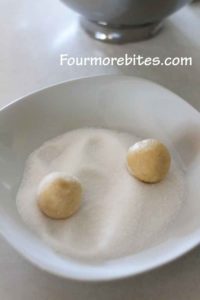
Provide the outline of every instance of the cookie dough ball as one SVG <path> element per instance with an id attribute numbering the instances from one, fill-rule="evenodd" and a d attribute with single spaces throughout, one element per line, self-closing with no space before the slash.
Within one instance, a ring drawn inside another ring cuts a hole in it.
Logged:
<path id="1" fill-rule="evenodd" d="M 129 172 L 141 181 L 149 183 L 155 183 L 161 181 L 165 177 L 169 170 L 170 166 L 170 162 L 171 160 L 169 152 L 165 145 L 157 140 L 153 139 L 148 139 L 139 142 L 130 147 L 128 151 L 127 158 L 127 164 Z"/>
<path id="2" fill-rule="evenodd" d="M 69 217 L 75 213 L 80 207 L 82 190 L 81 185 L 78 179 L 72 176 L 69 176 L 64 173 L 54 172 L 46 176 L 41 182 L 38 189 L 38 205 L 41 211 L 47 216 L 53 219 L 64 219 Z"/>

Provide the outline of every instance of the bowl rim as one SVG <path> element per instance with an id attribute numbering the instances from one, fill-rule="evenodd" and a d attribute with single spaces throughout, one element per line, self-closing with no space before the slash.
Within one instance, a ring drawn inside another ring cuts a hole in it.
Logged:
<path id="1" fill-rule="evenodd" d="M 117 280 L 134 276 L 150 271 L 165 265 L 171 262 L 184 255 L 188 252 L 193 249 L 200 244 L 200 228 L 191 233 L 187 239 L 187 243 L 182 243 L 177 247 L 173 249 L 166 255 L 158 257 L 153 261 L 147 263 L 141 267 L 136 270 L 132 269 L 121 268 L 120 272 L 116 272 L 102 274 L 101 272 L 98 272 L 98 266 L 89 271 L 84 274 L 84 272 L 71 272 L 70 269 L 68 271 L 57 269 L 53 266 L 39 261 L 36 257 L 30 256 L 28 250 L 20 245 L 16 240 L 12 238 L 12 235 L 7 235 L 5 230 L 0 229 L 0 233 L 5 240 L 20 254 L 34 265 L 40 269 L 53 274 L 60 277 L 80 281 L 88 281 L 92 282 L 107 281 Z M 137 80 L 153 84 L 156 88 L 156 86 L 165 90 L 170 93 L 180 101 L 187 105 L 189 109 L 199 116 L 200 114 L 195 108 L 183 99 L 178 95 L 159 84 L 149 80 L 139 77 L 113 74 L 109 75 L 102 75 L 83 77 L 78 78 L 71 80 L 63 81 L 59 83 L 48 86 L 44 88 L 38 89 L 19 98 L 2 107 L 0 110 L 0 112 L 7 110 L 10 106 L 14 106 L 21 102 L 26 101 L 26 98 L 32 96 L 37 96 L 41 92 L 47 90 L 51 88 L 58 87 L 63 85 L 85 80 L 89 80 L 90 81 L 106 77 L 112 79 L 118 78 L 131 80 L 137 81 Z M 80 268 L 87 269 L 87 267 L 84 263 Z M 183 238 L 184 241 L 186 238 Z"/>
<path id="2" fill-rule="evenodd" d="M 187 253 L 191 251 L 200 244 L 200 229 L 195 232 L 195 233 L 188 243 L 185 247 L 181 244 L 176 250 L 172 251 L 167 255 L 165 255 L 165 258 L 161 257 L 155 261 L 147 264 L 136 271 L 132 269 L 128 270 L 125 268 L 121 268 L 120 272 L 115 273 L 115 271 L 111 273 L 113 274 L 107 273 L 102 274 L 97 271 L 98 267 L 89 272 L 75 272 L 77 273 L 72 272 L 68 268 L 68 272 L 59 270 L 54 268 L 54 267 L 43 262 L 40 263 L 37 258 L 29 255 L 28 251 L 17 243 L 15 243 L 13 239 L 9 237 L 1 230 L 0 233 L 4 240 L 8 242 L 13 249 L 24 258 L 34 266 L 35 266 L 41 270 L 54 275 L 61 278 L 70 279 L 75 281 L 88 282 L 106 282 L 125 279 L 132 277 L 138 276 L 162 267 L 165 266 L 187 254 Z M 87 266 L 81 266 L 82 270 L 86 270 Z"/>

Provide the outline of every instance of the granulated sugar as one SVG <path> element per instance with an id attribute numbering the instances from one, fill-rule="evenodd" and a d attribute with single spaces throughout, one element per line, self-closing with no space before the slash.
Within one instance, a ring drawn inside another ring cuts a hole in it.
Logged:
<path id="1" fill-rule="evenodd" d="M 126 156 L 128 148 L 133 144 L 141 139 L 133 135 L 110 130 L 90 128 L 85 128 L 72 131 L 45 143 L 37 150 L 31 154 L 27 162 L 22 182 L 17 197 L 17 206 L 20 214 L 24 221 L 55 250 L 65 255 L 84 260 L 102 260 L 132 254 L 144 248 L 149 243 L 160 237 L 179 212 L 183 200 L 184 188 L 184 178 L 181 170 L 173 159 L 170 171 L 167 176 L 162 182 L 155 184 L 146 184 L 139 181 L 129 174 L 126 167 Z M 52 220 L 43 215 L 37 205 L 36 194 L 38 186 L 43 177 L 53 171 L 60 171 L 78 177 L 84 190 L 81 208 L 73 217 L 63 221 Z"/>

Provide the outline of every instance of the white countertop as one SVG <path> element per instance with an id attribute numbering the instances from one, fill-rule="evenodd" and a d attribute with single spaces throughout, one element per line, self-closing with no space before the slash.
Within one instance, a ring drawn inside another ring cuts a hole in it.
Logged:
<path id="1" fill-rule="evenodd" d="M 24 0 L 13 1 L 9 0 L 1 0 L 0 7 L 0 107 L 15 99 L 38 89 L 67 80 L 80 77 L 114 73 L 140 76 L 162 84 L 184 98 L 200 111 L 200 1 L 181 10 L 167 21 L 163 30 L 158 36 L 151 40 L 138 43 L 119 46 L 114 46 L 97 42 L 89 38 L 78 26 L 78 18 L 76 14 L 64 6 L 57 0 L 42 0 L 38 1 Z M 137 277 L 115 282 L 95 284 L 73 282 L 55 277 L 39 270 L 19 256 L 4 240 L 0 239 L 0 300 L 53 300 L 57 299 L 80 300 L 93 299 L 98 300 L 117 299 L 136 300 L 177 300 L 200 299 L 200 252 L 197 248 L 177 261 L 159 269 Z M 59 56 L 62 52 L 74 56 L 122 56 L 126 53 L 130 55 L 137 54 L 148 56 L 172 57 L 177 56 L 192 56 L 194 65 L 190 67 L 140 67 L 114 67 L 110 66 L 104 67 L 68 67 L 59 65 Z"/>

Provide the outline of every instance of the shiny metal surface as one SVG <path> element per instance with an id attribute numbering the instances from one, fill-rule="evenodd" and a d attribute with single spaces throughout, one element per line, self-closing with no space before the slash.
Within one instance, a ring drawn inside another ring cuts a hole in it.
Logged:
<path id="1" fill-rule="evenodd" d="M 84 18 L 81 19 L 81 24 L 84 29 L 89 35 L 95 39 L 100 40 L 100 41 L 114 44 L 121 44 L 130 42 L 135 41 L 139 41 L 144 39 L 148 39 L 152 37 L 160 31 L 162 27 L 162 23 L 161 22 L 135 26 L 122 26 L 115 28 L 114 28 L 108 24 L 103 24 L 95 22 L 90 21 Z"/>
<path id="2" fill-rule="evenodd" d="M 162 20 L 186 4 L 190 2 L 190 0 L 60 0 L 64 3 L 77 12 L 83 17 L 81 23 L 86 31 L 94 38 L 105 42 L 116 43 L 121 43 L 135 41 L 148 38 L 152 36 L 158 32 L 160 27 L 158 24 L 162 22 Z"/>

